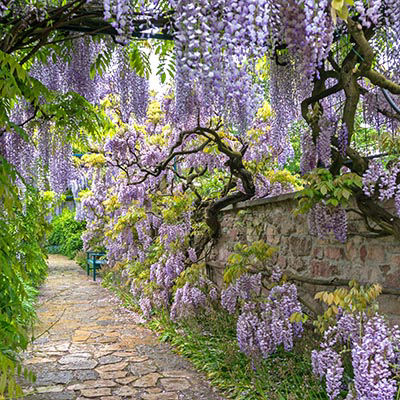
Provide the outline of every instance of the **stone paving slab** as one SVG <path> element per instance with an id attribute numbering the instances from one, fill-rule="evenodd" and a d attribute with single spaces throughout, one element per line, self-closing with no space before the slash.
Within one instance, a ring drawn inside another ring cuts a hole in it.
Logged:
<path id="1" fill-rule="evenodd" d="M 63 256 L 53 255 L 49 259 L 49 275 L 41 290 L 38 309 L 39 322 L 35 329 L 36 340 L 24 356 L 26 366 L 35 372 L 38 378 L 35 384 L 25 388 L 28 400 L 218 400 L 225 400 L 209 384 L 203 376 L 194 370 L 188 361 L 172 352 L 168 344 L 160 343 L 154 333 L 139 324 L 142 322 L 140 316 L 123 308 L 118 300 L 97 282 L 93 282 L 77 264 Z"/>

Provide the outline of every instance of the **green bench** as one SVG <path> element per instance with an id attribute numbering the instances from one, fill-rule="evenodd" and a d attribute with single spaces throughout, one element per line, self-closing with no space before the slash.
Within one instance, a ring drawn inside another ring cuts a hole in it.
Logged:
<path id="1" fill-rule="evenodd" d="M 93 271 L 93 280 L 96 281 L 97 270 L 102 268 L 100 267 L 108 262 L 107 261 L 107 260 L 103 258 L 106 254 L 103 252 L 93 252 L 89 251 L 88 253 L 87 251 L 87 275 L 89 276 L 91 271 Z"/>

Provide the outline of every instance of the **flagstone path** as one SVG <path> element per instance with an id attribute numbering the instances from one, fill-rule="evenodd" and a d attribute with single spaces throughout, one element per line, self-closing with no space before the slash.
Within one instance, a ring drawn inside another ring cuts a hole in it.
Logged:
<path id="1" fill-rule="evenodd" d="M 39 322 L 35 329 L 36 336 L 40 335 L 25 355 L 25 365 L 34 371 L 38 377 L 36 383 L 26 390 L 35 391 L 26 398 L 30 400 L 120 400 L 124 399 L 163 400 L 223 400 L 202 376 L 193 369 L 188 361 L 172 352 L 169 345 L 159 342 L 155 334 L 139 324 L 140 317 L 123 309 L 109 291 L 87 277 L 85 272 L 73 262 L 62 256 L 49 256 L 49 275 L 41 291 L 38 310 Z"/>

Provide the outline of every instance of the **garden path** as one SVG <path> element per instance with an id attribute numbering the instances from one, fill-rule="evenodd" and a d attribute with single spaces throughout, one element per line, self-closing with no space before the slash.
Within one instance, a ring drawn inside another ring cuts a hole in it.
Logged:
<path id="1" fill-rule="evenodd" d="M 200 374 L 196 372 L 186 360 L 172 352 L 168 344 L 159 342 L 155 334 L 139 324 L 140 320 L 139 316 L 124 309 L 106 288 L 92 281 L 77 264 L 62 256 L 55 255 L 49 258 L 49 275 L 41 290 L 38 309 L 39 322 L 35 329 L 36 335 L 42 334 L 25 355 L 25 365 L 37 374 L 37 382 L 30 388 L 36 392 L 26 397 L 31 400 L 120 400 L 124 399 L 163 400 L 218 400 L 222 399 Z"/>

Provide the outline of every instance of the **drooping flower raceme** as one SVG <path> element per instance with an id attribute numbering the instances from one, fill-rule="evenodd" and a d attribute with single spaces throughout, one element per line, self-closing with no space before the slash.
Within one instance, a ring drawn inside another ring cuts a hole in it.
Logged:
<path id="1" fill-rule="evenodd" d="M 346 312 L 338 314 L 336 324 L 327 329 L 324 334 L 324 340 L 321 344 L 321 349 L 312 351 L 312 362 L 313 372 L 320 378 L 325 377 L 328 396 L 331 400 L 337 399 L 342 389 L 348 391 L 347 399 L 384 400 L 394 400 L 399 387 L 395 379 L 398 362 L 398 351 L 400 343 L 399 331 L 398 327 L 389 328 L 387 322 L 378 314 L 370 316 L 364 313 L 353 313 Z M 346 377 L 346 384 L 344 378 L 344 359 L 349 357 L 354 378 Z"/>
<path id="2" fill-rule="evenodd" d="M 368 168 L 364 174 L 362 179 L 363 183 L 363 190 L 366 195 L 370 197 L 376 196 L 380 201 L 394 199 L 397 212 L 397 215 L 400 216 L 400 185 L 398 182 L 398 177 L 400 173 L 400 163 L 397 163 L 387 168 L 380 162 L 376 160 L 371 160 Z"/>
<path id="3" fill-rule="evenodd" d="M 176 320 L 182 318 L 187 317 L 191 314 L 193 316 L 197 309 L 205 307 L 207 299 L 206 296 L 199 288 L 191 286 L 188 282 L 181 288 L 177 289 L 175 296 L 174 303 L 172 304 L 171 311 L 170 315 L 172 320 Z"/>
<path id="4" fill-rule="evenodd" d="M 221 305 L 233 315 L 238 307 L 240 312 L 237 322 L 237 336 L 240 349 L 247 355 L 253 358 L 260 356 L 265 358 L 275 351 L 279 345 L 283 345 L 284 349 L 288 351 L 292 349 L 295 338 L 301 336 L 303 329 L 301 322 L 291 322 L 291 316 L 295 313 L 301 314 L 301 307 L 297 297 L 297 290 L 294 284 L 276 285 L 265 299 L 261 295 L 261 275 L 243 274 L 221 294 Z"/>
<path id="5" fill-rule="evenodd" d="M 390 330 L 381 316 L 375 316 L 368 321 L 365 325 L 363 334 L 360 341 L 355 343 L 352 352 L 352 363 L 354 374 L 354 386 L 358 398 L 369 400 L 394 400 L 398 389 L 397 383 L 394 377 L 394 372 L 391 366 L 395 360 L 395 349 L 400 343 L 393 343 Z"/>
<path id="6" fill-rule="evenodd" d="M 320 203 L 318 203 L 313 206 L 308 215 L 308 221 L 310 233 L 319 237 L 324 238 L 332 231 L 336 239 L 344 243 L 347 238 L 347 214 L 345 209 L 340 206 L 333 207 Z"/>

